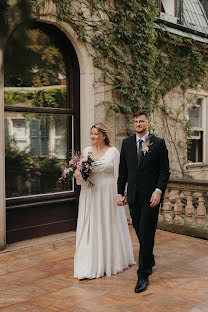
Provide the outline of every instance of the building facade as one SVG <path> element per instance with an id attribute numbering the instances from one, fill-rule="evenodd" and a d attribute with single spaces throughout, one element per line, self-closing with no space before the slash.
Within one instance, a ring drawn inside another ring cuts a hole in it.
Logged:
<path id="1" fill-rule="evenodd" d="M 29 35 L 33 38 L 33 45 L 31 49 L 45 66 L 42 72 L 40 68 L 30 66 L 32 74 L 26 82 L 23 69 L 22 77 L 19 70 L 17 77 L 5 67 L 5 79 L 4 100 L 1 104 L 1 134 L 1 158 L 2 174 L 0 187 L 3 195 L 1 199 L 1 246 L 4 247 L 6 243 L 69 230 L 76 228 L 77 211 L 79 190 L 73 182 L 65 183 L 59 182 L 58 178 L 61 174 L 61 169 L 67 162 L 70 156 L 70 151 L 78 151 L 90 144 L 90 127 L 97 122 L 103 122 L 109 128 L 113 144 L 119 149 L 122 141 L 130 132 L 127 118 L 104 105 L 99 103 L 113 100 L 113 92 L 103 84 L 99 83 L 100 71 L 93 66 L 92 47 L 86 43 L 79 40 L 77 33 L 70 23 L 57 18 L 57 7 L 53 1 L 49 1 L 40 9 Z M 188 153 L 186 146 L 187 134 L 184 129 L 172 120 L 167 120 L 165 125 L 159 110 L 156 110 L 152 118 L 156 134 L 165 138 L 169 151 L 172 177 L 183 178 L 184 176 L 196 179 L 207 180 L 208 176 L 208 108 L 208 92 L 204 90 L 187 90 L 185 94 L 181 89 L 174 89 L 165 96 L 166 106 L 173 111 L 178 112 L 180 119 L 191 120 L 191 131 L 188 138 L 191 143 Z M 189 37 L 197 41 L 208 43 L 208 23 L 206 15 L 200 1 L 193 0 L 175 1 L 162 0 L 157 2 L 158 8 L 158 18 L 156 23 L 165 27 L 165 31 L 181 36 Z M 7 44 L 5 62 L 9 62 L 9 45 L 18 35 L 18 30 Z M 181 148 L 176 147 L 175 141 L 181 144 Z M 1 97 L 3 97 L 3 91 L 1 86 Z M 33 85 L 29 83 L 33 78 Z M 46 59 L 49 54 L 51 59 Z M 6 161 L 4 166 L 4 156 Z"/>

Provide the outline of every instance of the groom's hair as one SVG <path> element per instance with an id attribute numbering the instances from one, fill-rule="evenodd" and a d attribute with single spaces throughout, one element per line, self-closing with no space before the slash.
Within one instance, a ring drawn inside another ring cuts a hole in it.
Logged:
<path id="1" fill-rule="evenodd" d="M 145 115 L 148 120 L 149 120 L 149 112 L 148 111 L 144 109 L 139 109 L 141 110 L 138 110 L 135 112 L 133 117 L 136 118 L 142 115 Z"/>

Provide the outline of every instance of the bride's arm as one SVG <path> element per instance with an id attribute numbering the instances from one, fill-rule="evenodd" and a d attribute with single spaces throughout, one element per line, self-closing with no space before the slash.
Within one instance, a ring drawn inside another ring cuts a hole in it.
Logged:
<path id="1" fill-rule="evenodd" d="M 115 148 L 114 161 L 114 174 L 116 185 L 117 185 L 118 178 L 119 172 L 120 156 L 120 155 L 119 151 Z M 125 195 L 117 194 L 117 204 L 118 206 L 122 206 L 124 205 L 124 201 L 126 197 Z"/>
<path id="2" fill-rule="evenodd" d="M 119 166 L 120 158 L 120 154 L 118 150 L 116 149 L 118 148 L 115 148 L 114 157 L 114 177 L 117 184 L 118 174 Z"/>

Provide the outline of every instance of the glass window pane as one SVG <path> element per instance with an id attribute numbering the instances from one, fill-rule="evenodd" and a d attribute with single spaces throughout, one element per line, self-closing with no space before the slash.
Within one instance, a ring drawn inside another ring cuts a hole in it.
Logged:
<path id="1" fill-rule="evenodd" d="M 175 16 L 175 1 L 169 0 L 162 0 L 161 3 L 162 1 L 162 5 L 164 9 L 164 11 L 165 13 L 170 15 Z"/>
<path id="2" fill-rule="evenodd" d="M 203 162 L 203 132 L 200 133 L 200 138 L 199 140 L 193 139 L 192 138 L 189 142 L 190 145 L 188 151 L 188 160 L 192 161 L 193 162 Z"/>
<path id="3" fill-rule="evenodd" d="M 39 194 L 42 194 L 73 190 L 73 182 L 59 182 L 62 170 L 68 161 L 69 153 L 72 148 L 72 116 L 49 115 L 17 113 L 5 112 L 5 119 L 6 169 L 6 194 L 7 198 Z"/>
<path id="4" fill-rule="evenodd" d="M 200 127 L 200 128 L 202 127 L 201 118 L 202 120 L 201 115 L 201 106 L 195 106 L 188 108 L 188 117 L 191 123 L 191 127 L 198 127 L 196 128 Z"/>
<path id="5" fill-rule="evenodd" d="M 66 88 L 69 84 L 69 70 L 65 63 L 66 63 L 62 48 L 59 48 L 63 45 L 53 33 L 44 31 L 38 28 L 28 29 L 23 31 L 21 27 L 17 27 L 11 35 L 7 43 L 5 51 L 5 105 L 33 107 L 67 108 L 68 108 L 70 102 L 68 93 L 70 88 Z M 24 38 L 24 44 L 21 43 Z"/>

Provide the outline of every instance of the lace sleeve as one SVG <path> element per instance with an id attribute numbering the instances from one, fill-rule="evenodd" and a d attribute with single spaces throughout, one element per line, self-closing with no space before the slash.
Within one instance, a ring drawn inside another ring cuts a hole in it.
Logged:
<path id="1" fill-rule="evenodd" d="M 118 150 L 116 149 L 118 148 L 115 148 L 114 157 L 114 175 L 116 183 L 117 183 L 118 175 L 119 166 L 120 158 L 120 154 Z"/>

